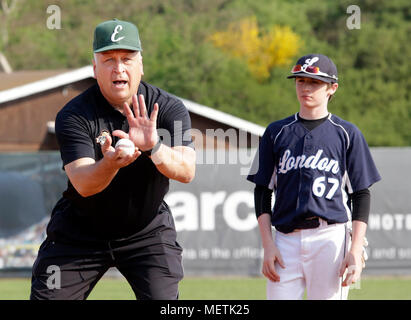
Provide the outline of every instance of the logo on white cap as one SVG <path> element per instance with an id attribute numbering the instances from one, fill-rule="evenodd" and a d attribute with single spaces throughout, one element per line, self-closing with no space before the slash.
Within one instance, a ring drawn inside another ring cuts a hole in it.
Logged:
<path id="1" fill-rule="evenodd" d="M 111 36 L 111 41 L 113 42 L 117 42 L 125 38 L 123 37 L 125 36 L 120 37 L 116 39 L 115 37 L 119 32 L 120 31 L 123 29 L 122 25 L 117 25 L 114 30 Z"/>

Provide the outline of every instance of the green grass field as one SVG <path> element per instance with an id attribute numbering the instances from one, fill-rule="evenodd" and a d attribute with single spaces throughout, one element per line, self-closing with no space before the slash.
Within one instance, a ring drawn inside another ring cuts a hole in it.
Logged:
<path id="1" fill-rule="evenodd" d="M 265 280 L 262 278 L 200 278 L 186 277 L 180 284 L 180 300 L 265 300 Z M 350 290 L 349 300 L 411 300 L 411 278 L 407 277 L 363 277 L 360 283 L 356 285 L 356 288 Z M 110 278 L 102 278 L 89 297 L 90 300 L 126 300 L 135 299 L 134 295 L 128 284 L 124 279 Z M 0 279 L 0 300 L 27 300 L 29 296 L 30 286 L 30 279 Z"/>

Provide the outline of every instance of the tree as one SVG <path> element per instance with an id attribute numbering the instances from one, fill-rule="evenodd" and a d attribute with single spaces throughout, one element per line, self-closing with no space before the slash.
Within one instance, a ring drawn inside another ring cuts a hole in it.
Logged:
<path id="1" fill-rule="evenodd" d="M 6 57 L 2 52 L 6 49 L 9 42 L 9 22 L 15 12 L 16 12 L 18 0 L 11 0 L 10 3 L 6 0 L 1 0 L 0 7 L 1 11 L 0 12 L 1 40 L 0 49 L 0 65 L 6 73 L 11 73 L 12 69 Z"/>
<path id="2" fill-rule="evenodd" d="M 216 32 L 210 36 L 210 40 L 214 45 L 231 55 L 245 60 L 252 75 L 261 82 L 266 80 L 270 77 L 271 69 L 276 66 L 283 66 L 291 63 L 291 59 L 298 51 L 301 42 L 300 37 L 296 34 L 287 26 L 271 26 L 267 32 L 261 31 L 257 23 L 256 17 L 254 16 L 229 25 L 227 31 Z"/>

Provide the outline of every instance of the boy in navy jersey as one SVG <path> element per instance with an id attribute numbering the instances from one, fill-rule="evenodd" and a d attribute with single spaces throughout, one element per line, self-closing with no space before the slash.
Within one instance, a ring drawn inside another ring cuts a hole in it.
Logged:
<path id="1" fill-rule="evenodd" d="M 267 279 L 267 299 L 302 299 L 305 289 L 308 299 L 347 299 L 349 285 L 358 281 L 363 267 L 363 248 L 370 206 L 370 196 L 369 187 L 380 179 L 366 142 L 362 134 L 356 126 L 328 112 L 328 103 L 338 88 L 338 78 L 336 65 L 327 57 L 320 54 L 310 54 L 300 58 L 292 70 L 289 78 L 295 78 L 297 98 L 300 104 L 300 112 L 285 119 L 270 123 L 263 136 L 250 173 L 247 179 L 255 184 L 255 205 L 264 251 L 264 258 L 262 272 Z M 275 194 L 274 208 L 270 207 L 273 190 Z M 274 240 L 272 234 L 272 226 L 276 229 Z"/>

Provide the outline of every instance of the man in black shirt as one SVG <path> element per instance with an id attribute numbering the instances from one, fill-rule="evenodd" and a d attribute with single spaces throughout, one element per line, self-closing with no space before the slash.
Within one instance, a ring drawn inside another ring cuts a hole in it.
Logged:
<path id="1" fill-rule="evenodd" d="M 188 184 L 195 176 L 195 153 L 190 133 L 191 123 L 188 111 L 180 100 L 164 91 L 141 80 L 143 74 L 142 50 L 137 27 L 131 23 L 114 19 L 100 24 L 95 29 L 93 46 L 94 54 L 93 67 L 97 83 L 69 102 L 57 115 L 55 126 L 65 172 L 68 177 L 67 189 L 54 208 L 47 229 L 47 238 L 42 244 L 33 267 L 31 299 L 86 299 L 97 282 L 110 267 L 116 267 L 128 281 L 138 299 L 178 299 L 178 283 L 183 277 L 181 258 L 182 249 L 176 241 L 176 233 L 171 212 L 163 199 L 169 188 L 169 178 Z M 136 149 L 132 155 L 123 155 L 120 149 L 113 147 L 120 138 L 133 140 Z"/>

